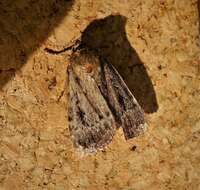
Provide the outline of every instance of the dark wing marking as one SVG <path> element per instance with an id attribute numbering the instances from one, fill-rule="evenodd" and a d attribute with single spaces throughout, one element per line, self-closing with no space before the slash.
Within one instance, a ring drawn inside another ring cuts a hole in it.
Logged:
<path id="1" fill-rule="evenodd" d="M 69 123 L 69 128 L 73 141 L 75 147 L 82 150 L 86 152 L 94 152 L 98 149 L 104 148 L 107 144 L 111 142 L 112 139 L 115 132 L 115 125 L 114 118 L 107 104 L 98 87 L 96 82 L 92 76 L 86 72 L 84 66 L 84 62 L 82 65 L 76 62 L 75 62 L 68 67 L 69 87 L 69 111 L 68 115 Z"/>
<path id="2" fill-rule="evenodd" d="M 145 122 L 143 110 L 142 109 L 136 100 L 119 74 L 114 67 L 110 64 L 104 59 L 100 57 L 102 71 L 101 74 L 101 80 L 99 83 L 99 87 L 111 110 L 114 116 L 116 121 L 118 124 L 118 126 L 122 126 L 125 138 L 125 139 L 129 139 L 139 135 L 142 131 L 143 132 L 145 127 L 147 126 Z"/>

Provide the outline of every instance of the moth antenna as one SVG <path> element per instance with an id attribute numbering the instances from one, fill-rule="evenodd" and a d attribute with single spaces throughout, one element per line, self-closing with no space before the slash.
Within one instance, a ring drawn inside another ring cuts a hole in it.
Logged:
<path id="1" fill-rule="evenodd" d="M 65 87 L 61 92 L 57 100 L 58 103 L 63 96 L 65 91 Z"/>
<path id="2" fill-rule="evenodd" d="M 73 44 L 69 46 L 64 48 L 64 49 L 59 50 L 55 50 L 50 48 L 44 48 L 44 52 L 45 51 L 48 53 L 52 54 L 57 55 L 64 52 L 72 50 L 70 51 L 74 52 L 76 51 L 81 48 L 78 46 L 81 46 L 81 41 L 79 37 Z"/>
<path id="3" fill-rule="evenodd" d="M 63 88 L 61 92 L 60 93 L 60 94 L 57 99 L 57 103 L 61 101 L 60 100 L 63 96 L 65 93 L 65 92 L 68 93 L 67 89 L 68 79 L 67 77 L 67 80 L 66 80 Z"/>

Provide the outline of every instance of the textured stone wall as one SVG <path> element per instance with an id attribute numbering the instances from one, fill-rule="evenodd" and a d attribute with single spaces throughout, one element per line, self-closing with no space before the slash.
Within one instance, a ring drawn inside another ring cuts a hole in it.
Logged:
<path id="1" fill-rule="evenodd" d="M 199 16 L 197 0 L 114 0 L 110 1 L 102 0 L 49 1 L 37 0 L 2 0 L 0 4 L 0 190 L 20 190 L 24 189 L 35 190 L 39 189 L 74 190 L 106 190 L 181 189 L 199 189 L 200 167 L 200 64 Z M 80 37 L 87 46 L 99 50 L 118 70 L 144 110 L 149 127 L 145 134 L 125 142 L 122 131 L 118 130 L 112 142 L 104 152 L 99 151 L 96 155 L 83 157 L 76 153 L 71 142 L 67 124 L 66 69 L 69 62 L 70 51 L 55 56 L 43 50 L 48 47 L 58 51 L 71 44 Z"/>

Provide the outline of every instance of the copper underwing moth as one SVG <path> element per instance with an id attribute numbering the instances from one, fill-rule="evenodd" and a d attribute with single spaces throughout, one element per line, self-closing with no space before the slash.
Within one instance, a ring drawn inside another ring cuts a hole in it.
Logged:
<path id="1" fill-rule="evenodd" d="M 146 125 L 144 117 L 144 112 L 140 106 L 116 69 L 103 57 L 96 52 L 88 49 L 84 47 L 78 46 L 78 48 L 74 49 L 70 59 L 70 63 L 67 69 L 68 79 L 68 121 L 70 134 L 75 148 L 86 153 L 92 153 L 105 148 L 112 140 L 117 128 L 122 127 L 125 139 L 127 140 L 131 138 L 135 137 L 144 132 Z M 53 53 L 52 49 L 47 52 Z"/>

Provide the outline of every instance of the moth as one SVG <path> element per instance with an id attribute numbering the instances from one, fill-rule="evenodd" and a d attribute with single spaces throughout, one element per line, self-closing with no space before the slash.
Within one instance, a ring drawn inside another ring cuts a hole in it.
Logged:
<path id="1" fill-rule="evenodd" d="M 142 109 L 115 68 L 105 58 L 90 50 L 86 49 L 82 49 L 73 53 L 70 60 L 71 64 L 69 65 L 67 70 L 69 79 L 69 90 L 68 99 L 69 103 L 68 110 L 68 114 L 69 128 L 73 141 L 75 147 L 86 152 L 95 152 L 99 149 L 102 149 L 111 142 L 117 128 L 122 127 L 123 129 L 125 140 L 138 136 L 142 132 L 143 132 L 146 126 L 144 117 L 144 113 Z"/>
<path id="2" fill-rule="evenodd" d="M 121 126 L 126 140 L 137 136 L 143 132 L 147 125 L 146 125 L 144 117 L 144 112 L 125 83 L 120 75 L 114 67 L 114 66 L 109 63 L 106 58 L 99 55 L 98 52 L 84 48 L 77 48 L 73 52 L 70 59 L 70 63 L 67 69 L 68 79 L 68 121 L 70 134 L 75 148 L 86 153 L 92 153 L 103 149 L 111 142 L 116 131 Z"/>

